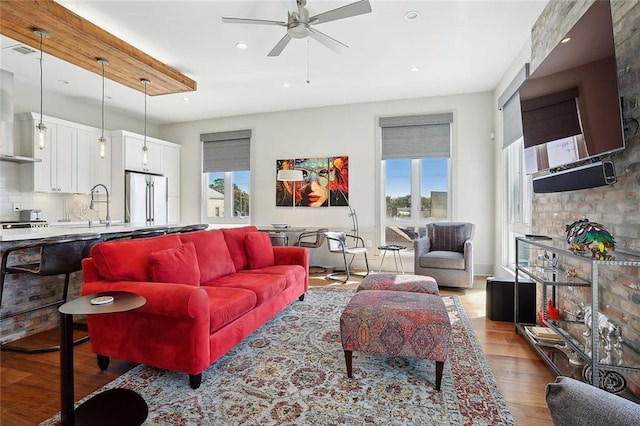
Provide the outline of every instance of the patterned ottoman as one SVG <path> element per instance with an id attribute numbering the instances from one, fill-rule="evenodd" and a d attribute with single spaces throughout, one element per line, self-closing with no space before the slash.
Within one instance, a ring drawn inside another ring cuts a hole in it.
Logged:
<path id="1" fill-rule="evenodd" d="M 439 295 L 438 285 L 435 279 L 429 276 L 409 275 L 402 275 L 387 273 L 379 273 L 375 274 L 370 274 L 362 280 L 356 291 L 369 290 L 385 290 L 411 292 Z"/>
<path id="2" fill-rule="evenodd" d="M 448 314 L 440 296 L 420 293 L 380 290 L 357 292 L 341 314 L 340 325 L 342 345 L 344 351 L 348 378 L 352 378 L 352 351 L 357 351 L 430 359 L 436 363 L 436 390 L 440 390 L 443 368 L 450 342 L 451 326 Z"/>

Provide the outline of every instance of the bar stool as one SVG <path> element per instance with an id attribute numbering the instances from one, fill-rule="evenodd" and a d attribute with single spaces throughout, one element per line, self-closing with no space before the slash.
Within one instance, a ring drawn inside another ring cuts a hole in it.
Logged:
<path id="1" fill-rule="evenodd" d="M 60 300 L 10 313 L 0 316 L 2 320 L 49 307 L 64 304 L 67 300 L 68 290 L 70 279 L 70 273 L 82 270 L 81 259 L 89 257 L 91 247 L 101 240 L 101 235 L 96 233 L 67 235 L 41 239 L 34 243 L 7 248 L 2 255 L 0 274 L 0 306 L 2 306 L 2 299 L 4 290 L 5 278 L 7 274 L 27 274 L 41 276 L 50 276 L 65 275 L 62 297 Z M 38 353 L 59 350 L 59 345 L 45 348 L 27 348 L 3 344 L 0 349 L 28 353 Z M 34 261 L 20 262 L 19 252 L 24 253 L 25 250 L 38 251 L 40 256 Z M 87 340 L 87 335 L 75 343 Z M 12 259 L 16 262 L 10 264 L 9 259 L 13 253 Z"/>
<path id="2" fill-rule="evenodd" d="M 143 238 L 147 238 L 165 235 L 169 232 L 167 227 L 154 227 L 152 228 L 144 228 L 124 233 L 119 233 L 114 236 L 104 238 L 105 243 L 107 241 L 125 240 Z"/>
<path id="3" fill-rule="evenodd" d="M 205 230 L 209 228 L 209 224 L 203 223 L 201 224 L 196 224 L 181 226 L 172 227 L 168 228 L 166 233 L 168 234 L 177 233 L 185 233 L 198 231 L 203 230 Z"/>

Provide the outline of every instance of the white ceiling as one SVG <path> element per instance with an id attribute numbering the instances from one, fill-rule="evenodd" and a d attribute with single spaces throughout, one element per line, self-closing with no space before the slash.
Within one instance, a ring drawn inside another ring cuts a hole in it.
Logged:
<path id="1" fill-rule="evenodd" d="M 197 0 L 185 1 L 151 0 L 124 1 L 108 0 L 59 0 L 62 5 L 136 47 L 197 81 L 198 88 L 195 92 L 148 98 L 148 120 L 161 124 L 263 112 L 372 101 L 435 96 L 493 90 L 503 74 L 529 37 L 532 26 L 548 0 L 417 0 L 411 1 L 371 0 L 372 13 L 317 25 L 317 29 L 349 46 L 343 54 L 337 54 L 313 40 L 292 40 L 279 57 L 267 57 L 268 53 L 283 36 L 286 29 L 278 26 L 223 24 L 222 16 L 286 21 L 287 9 L 283 0 Z M 95 104 L 100 102 L 101 92 L 100 76 L 45 55 L 44 68 L 44 90 L 54 90 L 78 100 Z M 39 88 L 38 53 L 23 56 L 6 47 L 16 43 L 2 36 L 1 67 L 14 73 L 14 79 Z M 106 109 L 139 115 L 144 103 L 143 94 L 107 80 L 106 85 Z M 308 0 L 307 9 L 313 15 L 348 4 L 354 1 Z M 404 18 L 407 11 L 417 11 L 420 17 L 411 21 Z M 237 42 L 248 43 L 249 49 L 241 50 L 234 47 Z M 411 72 L 410 67 L 419 67 L 419 71 Z"/>

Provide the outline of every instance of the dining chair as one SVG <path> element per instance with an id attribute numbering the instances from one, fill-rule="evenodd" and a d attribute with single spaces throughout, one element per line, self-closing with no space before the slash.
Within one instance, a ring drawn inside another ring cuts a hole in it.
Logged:
<path id="1" fill-rule="evenodd" d="M 357 274 L 353 273 L 353 275 L 363 276 L 367 276 L 370 271 L 367 254 L 368 250 L 365 245 L 364 241 L 361 237 L 341 232 L 336 232 L 330 231 L 323 233 L 326 239 L 329 252 L 334 253 L 341 254 L 344 262 L 344 271 L 335 271 L 327 275 L 328 279 L 345 283 L 349 280 L 351 273 L 351 266 L 356 255 L 363 255 L 366 266 L 366 274 Z M 347 255 L 351 255 L 351 260 L 347 261 Z M 338 277 L 346 275 L 344 279 Z"/>

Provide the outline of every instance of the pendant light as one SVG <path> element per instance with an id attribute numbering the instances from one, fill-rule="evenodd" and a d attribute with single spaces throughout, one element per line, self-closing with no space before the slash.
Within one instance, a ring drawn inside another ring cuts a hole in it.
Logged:
<path id="1" fill-rule="evenodd" d="M 47 129 L 43 122 L 43 38 L 49 38 L 49 33 L 42 29 L 36 29 L 32 32 L 40 37 L 40 60 L 39 58 L 40 66 L 40 122 L 36 125 L 38 144 L 39 149 L 43 150 L 45 146 L 46 131 Z"/>
<path id="2" fill-rule="evenodd" d="M 150 84 L 150 80 L 142 78 L 141 81 L 144 85 L 144 96 L 145 100 L 144 105 L 144 138 L 142 150 L 142 165 L 146 167 L 148 163 L 148 158 L 147 135 L 147 85 Z"/>
<path id="3" fill-rule="evenodd" d="M 105 66 L 109 65 L 109 61 L 98 57 L 97 61 L 102 67 L 102 93 L 101 116 L 102 118 L 101 135 L 98 140 L 99 146 L 99 154 L 101 159 L 104 159 L 106 155 L 106 143 L 107 141 L 104 135 L 105 126 L 104 122 L 105 114 L 104 110 L 105 100 Z"/>

